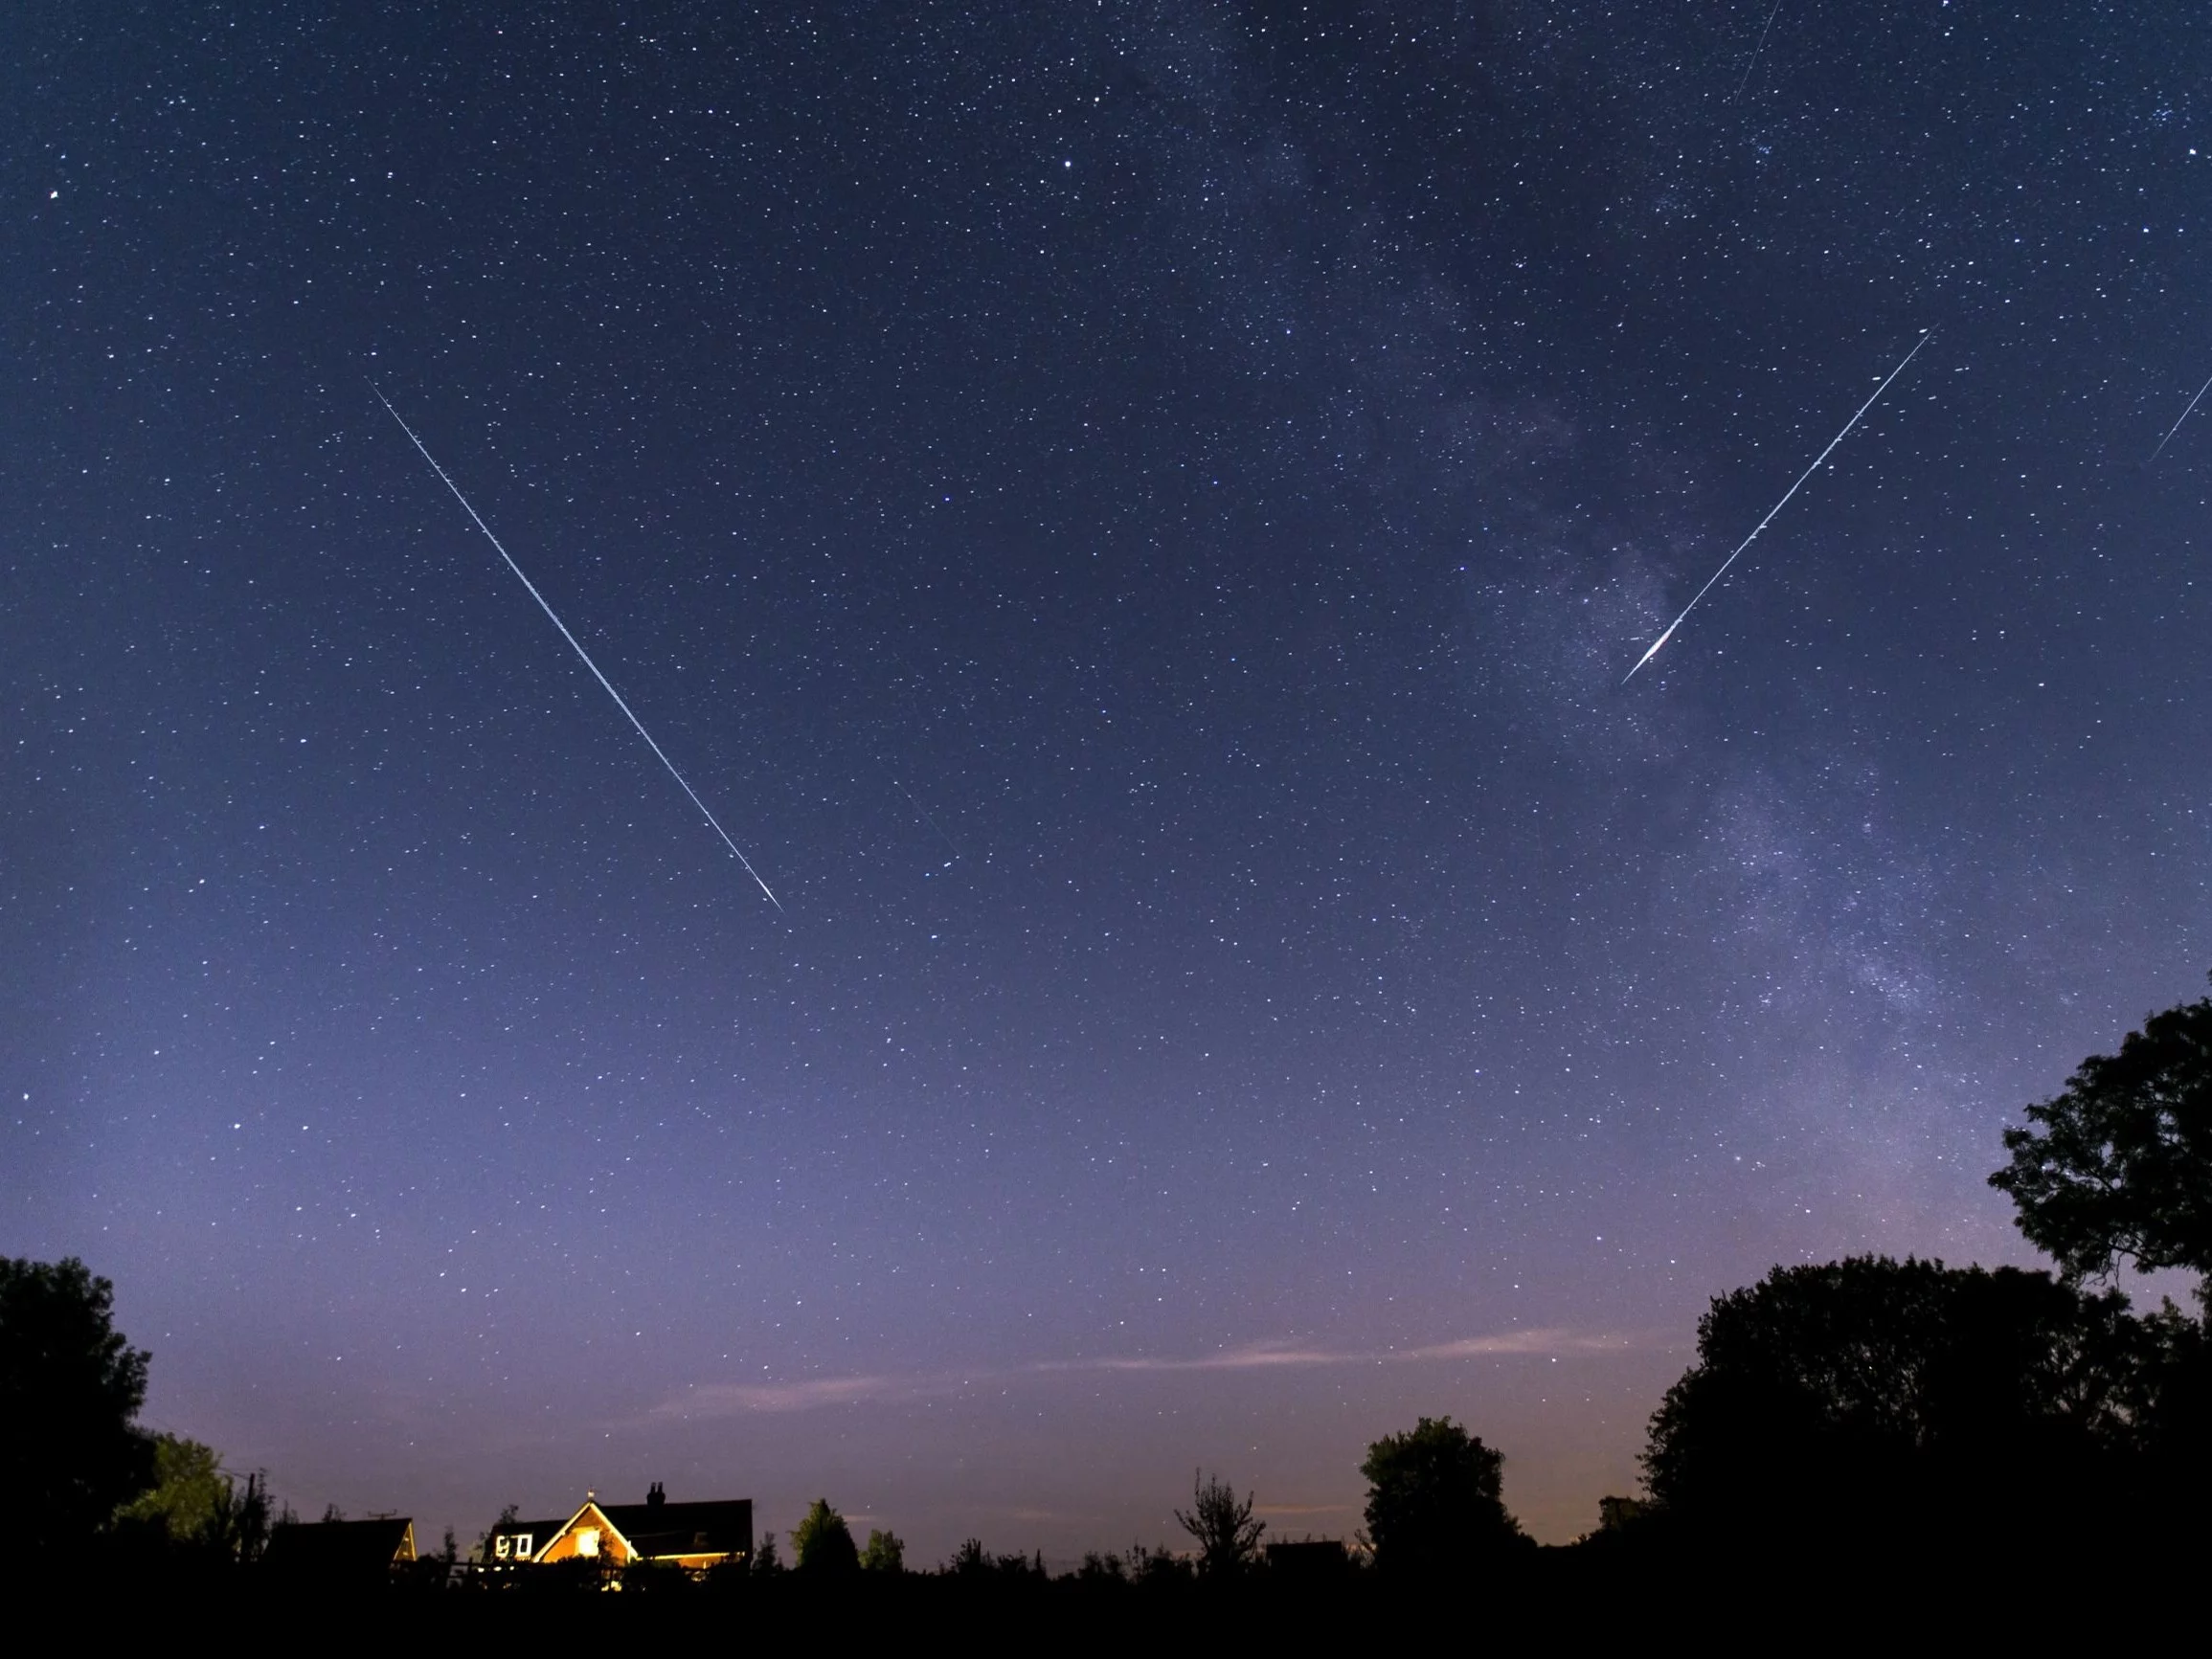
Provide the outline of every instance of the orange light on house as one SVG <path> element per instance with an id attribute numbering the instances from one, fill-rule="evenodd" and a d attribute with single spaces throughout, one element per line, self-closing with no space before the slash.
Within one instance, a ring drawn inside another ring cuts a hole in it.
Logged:
<path id="1" fill-rule="evenodd" d="M 656 1562 L 694 1574 L 750 1562 L 753 1543 L 751 1500 L 729 1500 L 670 1504 L 656 1482 L 643 1504 L 601 1504 L 593 1493 L 566 1522 L 510 1523 L 495 1531 L 487 1555 L 495 1560 L 550 1564 L 578 1558 L 619 1568 L 636 1561 Z M 533 1551 L 538 1536 L 546 1541 Z"/>

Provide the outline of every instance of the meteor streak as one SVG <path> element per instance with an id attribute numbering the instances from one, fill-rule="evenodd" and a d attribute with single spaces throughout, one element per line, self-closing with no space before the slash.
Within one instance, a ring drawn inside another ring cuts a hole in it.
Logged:
<path id="1" fill-rule="evenodd" d="M 1742 78 L 1730 99 L 1740 97 L 1748 83 L 1764 47 L 1781 5 L 1781 0 L 1774 0 Z"/>
<path id="2" fill-rule="evenodd" d="M 1674 620 L 1651 645 L 1622 682 L 1624 685 L 1652 660 L 1701 601 L 1751 545 L 1809 478 L 1814 475 L 1925 345 L 1930 334 L 1924 331 L 1920 339 L 1764 517 L 1728 556 Z"/>
<path id="3" fill-rule="evenodd" d="M 773 906 L 781 913 L 783 908 L 769 886 L 595 662 L 422 442 L 373 382 L 372 388 L 387 411 L 449 490 Z"/>
<path id="4" fill-rule="evenodd" d="M 893 785 L 906 798 L 924 823 L 943 841 L 956 859 L 960 856 L 959 847 L 919 803 L 904 784 L 893 778 Z"/>
<path id="5" fill-rule="evenodd" d="M 2186 420 L 2208 390 L 2212 390 L 2212 379 L 2208 379 L 2184 409 L 2180 415 L 2160 440 L 2145 462 L 2146 466 L 2155 461 L 2182 423 Z"/>

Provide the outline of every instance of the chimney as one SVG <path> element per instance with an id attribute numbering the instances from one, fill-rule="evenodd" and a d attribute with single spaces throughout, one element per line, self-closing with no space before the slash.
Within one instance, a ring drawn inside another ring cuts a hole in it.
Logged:
<path id="1" fill-rule="evenodd" d="M 647 1507 L 657 1509 L 665 1504 L 665 1492 L 662 1483 L 656 1481 L 651 1486 L 645 1499 Z"/>

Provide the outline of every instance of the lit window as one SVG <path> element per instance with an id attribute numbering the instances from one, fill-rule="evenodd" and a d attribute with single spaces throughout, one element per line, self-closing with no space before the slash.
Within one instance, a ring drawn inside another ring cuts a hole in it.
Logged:
<path id="1" fill-rule="evenodd" d="M 513 1553 L 516 1558 L 529 1560 L 532 1551 L 533 1536 L 529 1534 L 514 1535 L 513 1543 Z"/>
<path id="2" fill-rule="evenodd" d="M 503 1559 L 509 1558 L 511 1541 L 508 1536 L 501 1535 L 494 1539 L 494 1550 L 496 1558 Z"/>
<path id="3" fill-rule="evenodd" d="M 580 1528 L 576 1534 L 576 1553 L 583 1558 L 596 1558 L 599 1555 L 600 1536 L 598 1528 Z"/>

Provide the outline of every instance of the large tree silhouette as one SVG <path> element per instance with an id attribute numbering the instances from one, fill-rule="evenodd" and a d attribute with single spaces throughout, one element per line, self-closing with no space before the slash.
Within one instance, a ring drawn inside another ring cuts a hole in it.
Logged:
<path id="1" fill-rule="evenodd" d="M 2015 1201 L 2020 1231 L 2073 1277 L 2103 1277 L 2130 1263 L 2142 1271 L 2177 1267 L 2212 1277 L 2212 1000 L 2201 999 L 2150 1016 L 2141 1031 L 2127 1034 L 2116 1055 L 2088 1057 L 2058 1096 L 2026 1109 L 2031 1127 L 2008 1130 L 2003 1139 L 2012 1160 L 1989 1179 Z"/>
<path id="2" fill-rule="evenodd" d="M 1370 1484 L 1365 1516 L 1378 1569 L 1396 1577 L 1438 1578 L 1457 1574 L 1525 1539 L 1501 1500 L 1502 1455 L 1446 1417 L 1419 1420 L 1414 1428 L 1372 1443 L 1360 1471 Z"/>
<path id="3" fill-rule="evenodd" d="M 1948 1268 L 1938 1262 L 1863 1257 L 1830 1264 L 1777 1268 L 1757 1285 L 1715 1299 L 1699 1325 L 1697 1363 L 1669 1390 L 1652 1422 L 1643 1462 L 1650 1489 L 1677 1520 L 1754 1545 L 1959 1541 L 2092 1525 L 2127 1485 L 2133 1467 L 2135 1413 L 2156 1342 L 2116 1291 L 2093 1294 L 2042 1272 Z"/>
<path id="4" fill-rule="evenodd" d="M 77 1547 L 107 1525 L 120 1508 L 154 1484 L 153 1442 L 134 1425 L 145 1393 L 148 1355 L 131 1348 L 112 1324 L 112 1286 L 74 1258 L 51 1264 L 0 1257 L 0 1491 L 8 1493 L 16 1550 Z"/>

